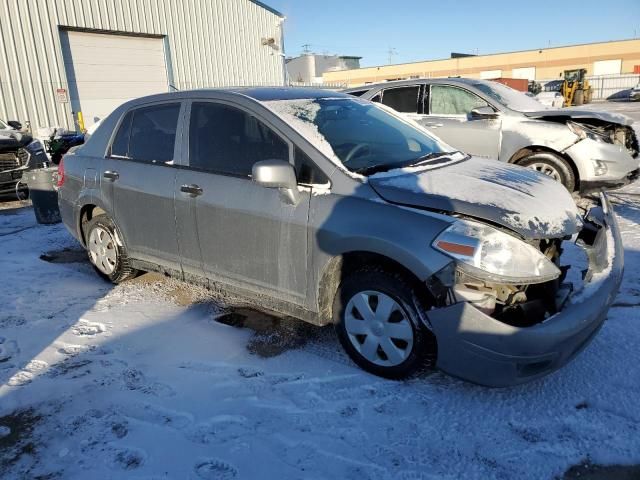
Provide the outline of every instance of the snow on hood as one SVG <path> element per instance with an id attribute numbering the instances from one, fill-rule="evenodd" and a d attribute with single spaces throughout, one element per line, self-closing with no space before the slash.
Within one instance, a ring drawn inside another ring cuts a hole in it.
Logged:
<path id="1" fill-rule="evenodd" d="M 420 170 L 416 168 L 398 169 L 369 176 L 369 183 L 382 198 L 392 203 L 462 214 L 486 220 L 510 229 L 529 239 L 556 238 L 574 234 L 579 230 L 581 223 L 577 208 L 571 196 L 562 185 L 533 170 L 485 159 L 472 157 L 466 160 L 440 168 L 427 168 Z"/>
<path id="2" fill-rule="evenodd" d="M 567 117 L 574 119 L 584 119 L 582 120 L 592 119 L 629 126 L 633 124 L 633 119 L 625 115 L 615 113 L 600 111 L 596 111 L 573 108 L 561 108 L 557 109 L 546 109 L 538 111 L 526 112 L 522 113 L 528 117 L 534 118 Z"/>

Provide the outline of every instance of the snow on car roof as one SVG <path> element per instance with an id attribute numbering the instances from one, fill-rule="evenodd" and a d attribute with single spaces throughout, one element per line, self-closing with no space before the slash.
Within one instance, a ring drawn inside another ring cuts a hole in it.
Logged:
<path id="1" fill-rule="evenodd" d="M 297 100 L 327 98 L 354 98 L 344 93 L 338 92 L 332 90 L 300 87 L 244 87 L 229 89 L 229 91 L 245 95 L 259 101 L 288 100 Z"/>

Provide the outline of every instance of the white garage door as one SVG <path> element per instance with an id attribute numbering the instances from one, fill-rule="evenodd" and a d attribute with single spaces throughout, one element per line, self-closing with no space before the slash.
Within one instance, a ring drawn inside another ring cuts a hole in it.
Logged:
<path id="1" fill-rule="evenodd" d="M 619 59 L 612 60 L 596 61 L 593 64 L 593 75 L 621 74 L 622 62 L 623 60 Z"/>
<path id="2" fill-rule="evenodd" d="M 168 84 L 163 39 L 144 37 L 69 31 L 62 31 L 61 36 L 62 51 L 69 87 L 69 93 L 72 110 L 83 114 L 86 128 L 105 116 L 118 106 L 129 99 L 156 93 L 167 92 Z"/>
<path id="3" fill-rule="evenodd" d="M 483 79 L 492 79 L 501 78 L 502 76 L 502 70 L 489 70 L 487 71 L 481 71 L 480 74 L 480 78 Z"/>
<path id="4" fill-rule="evenodd" d="M 516 68 L 512 69 L 512 78 L 521 79 L 526 79 L 531 81 L 535 80 L 536 67 L 524 67 L 522 68 Z"/>

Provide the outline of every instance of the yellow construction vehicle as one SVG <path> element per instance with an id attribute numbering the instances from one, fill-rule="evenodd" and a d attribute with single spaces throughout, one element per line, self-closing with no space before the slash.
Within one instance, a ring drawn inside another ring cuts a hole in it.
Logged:
<path id="1" fill-rule="evenodd" d="M 576 69 L 574 70 L 565 70 L 563 73 L 564 80 L 561 88 L 561 92 L 564 98 L 564 103 L 566 107 L 585 104 L 591 102 L 592 94 L 591 86 L 586 78 L 586 69 Z"/>

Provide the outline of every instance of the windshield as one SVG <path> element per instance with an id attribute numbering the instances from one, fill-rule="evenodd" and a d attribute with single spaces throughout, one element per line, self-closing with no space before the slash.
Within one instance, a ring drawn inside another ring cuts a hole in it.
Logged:
<path id="1" fill-rule="evenodd" d="M 524 93 L 497 82 L 478 82 L 471 85 L 496 101 L 512 110 L 523 112 L 539 111 L 546 108 L 535 99 L 528 96 Z"/>
<path id="2" fill-rule="evenodd" d="M 0 119 L 0 129 L 9 129 L 8 125 L 5 123 Z"/>
<path id="3" fill-rule="evenodd" d="M 350 171 L 366 175 L 436 159 L 446 153 L 452 153 L 453 149 L 430 135 L 419 126 L 401 118 L 379 106 L 356 98 L 324 98 L 320 99 L 282 100 L 265 102 L 266 106 L 279 115 L 302 134 L 331 160 Z"/>

